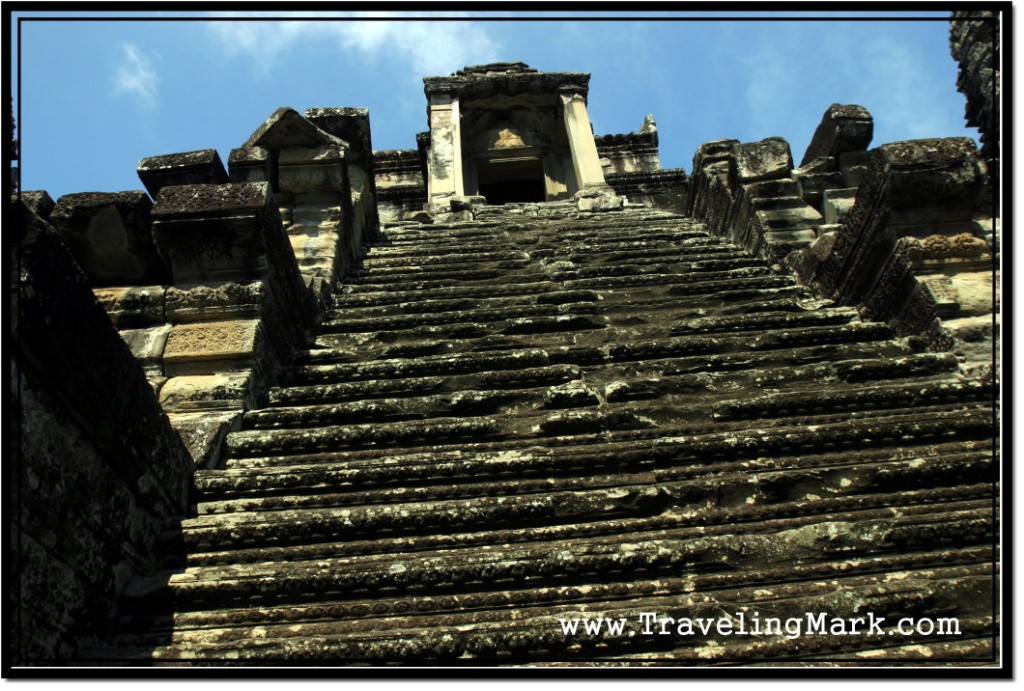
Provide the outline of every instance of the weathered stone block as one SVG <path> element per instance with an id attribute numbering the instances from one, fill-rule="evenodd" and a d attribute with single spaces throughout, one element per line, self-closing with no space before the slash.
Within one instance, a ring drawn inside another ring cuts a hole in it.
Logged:
<path id="1" fill-rule="evenodd" d="M 888 191 L 893 222 L 900 225 L 935 223 L 971 222 L 984 184 L 984 174 L 980 166 L 974 142 L 968 138 L 955 138 L 911 140 L 882 145 L 873 154 L 872 167 L 880 167 L 888 179 Z"/>
<path id="2" fill-rule="evenodd" d="M 252 375 L 248 372 L 228 372 L 215 374 L 174 376 L 165 383 L 159 393 L 160 402 L 164 409 L 173 412 L 206 410 L 243 409 L 252 406 Z"/>
<path id="3" fill-rule="evenodd" d="M 953 262 L 967 260 L 979 260 L 986 256 L 989 249 L 988 243 L 984 240 L 966 232 L 951 236 L 940 234 L 934 234 L 923 238 L 911 237 L 902 238 L 907 248 L 908 257 L 915 263 L 930 262 Z"/>
<path id="4" fill-rule="evenodd" d="M 280 150 L 278 158 L 278 177 L 280 189 L 285 192 L 300 193 L 314 191 L 324 191 L 343 192 L 346 188 L 344 152 L 339 146 L 324 146 L 322 147 L 291 147 Z"/>
<path id="5" fill-rule="evenodd" d="M 205 149 L 203 150 L 163 155 L 145 158 L 140 161 L 137 171 L 140 178 L 150 195 L 155 198 L 161 189 L 166 186 L 192 184 L 220 184 L 228 182 L 228 176 L 216 149 Z"/>
<path id="6" fill-rule="evenodd" d="M 261 147 L 255 146 L 234 149 L 230 152 L 228 161 L 230 181 L 235 183 L 258 182 L 268 182 L 276 178 L 276 167 L 267 150 Z"/>
<path id="7" fill-rule="evenodd" d="M 800 207 L 786 208 L 764 211 L 759 210 L 755 212 L 763 228 L 770 231 L 779 231 L 796 229 L 815 228 L 823 222 L 822 216 L 809 205 L 803 204 Z M 813 240 L 814 235 L 810 236 Z"/>
<path id="8" fill-rule="evenodd" d="M 335 146 L 345 149 L 349 148 L 347 143 L 323 131 L 292 108 L 283 107 L 276 110 L 249 138 L 243 145 L 243 148 L 261 147 L 274 152 L 291 146 L 306 147 Z"/>
<path id="9" fill-rule="evenodd" d="M 739 184 L 745 184 L 758 181 L 789 177 L 793 166 L 793 161 L 789 145 L 785 140 L 779 137 L 770 137 L 758 142 L 742 144 L 736 149 L 736 179 Z"/>
<path id="10" fill-rule="evenodd" d="M 121 337 L 128 345 L 133 355 L 144 367 L 153 366 L 161 367 L 161 362 L 167 337 L 172 327 L 169 323 L 164 325 L 142 329 L 128 329 L 120 331 Z"/>
<path id="11" fill-rule="evenodd" d="M 257 317 L 266 294 L 266 284 L 262 281 L 244 282 L 229 282 L 218 284 L 193 286 L 185 288 L 172 286 L 166 290 L 166 320 L 176 323 L 183 322 L 209 321 L 232 318 Z"/>
<path id="12" fill-rule="evenodd" d="M 370 122 L 368 109 L 360 107 L 318 107 L 305 110 L 305 118 L 322 130 L 346 142 L 349 146 L 354 159 L 365 165 L 373 160 Z"/>
<path id="13" fill-rule="evenodd" d="M 487 201 L 485 197 L 477 195 L 475 196 L 460 196 L 452 197 L 450 201 L 451 205 L 451 211 L 455 212 L 464 211 L 474 211 L 479 208 L 487 205 Z"/>
<path id="14" fill-rule="evenodd" d="M 833 157 L 819 157 L 807 164 L 793 170 L 791 175 L 800 187 L 800 195 L 806 202 L 822 213 L 823 201 L 822 196 L 825 191 L 831 189 L 846 187 L 843 176 L 839 169 L 837 159 Z"/>
<path id="15" fill-rule="evenodd" d="M 165 281 L 167 273 L 154 247 L 150 231 L 151 201 L 142 190 L 116 193 L 81 193 L 66 195 L 60 198 L 50 216 L 50 222 L 60 231 L 76 260 L 89 276 L 94 286 L 161 283 Z"/>
<path id="16" fill-rule="evenodd" d="M 168 416 L 171 423 L 191 453 L 197 469 L 218 469 L 222 465 L 221 452 L 224 440 L 229 432 L 241 429 L 242 411 L 233 412 L 214 412 L 174 413 Z"/>
<path id="17" fill-rule="evenodd" d="M 12 199 L 18 199 L 31 211 L 43 219 L 48 219 L 55 207 L 55 202 L 45 190 L 38 191 L 21 191 L 12 196 Z"/>
<path id="18" fill-rule="evenodd" d="M 813 136 L 801 162 L 802 166 L 821 156 L 835 156 L 848 151 L 865 151 L 870 143 L 873 135 L 873 120 L 869 112 L 861 106 L 851 105 L 832 104 L 825 113 Z"/>
<path id="19" fill-rule="evenodd" d="M 601 402 L 596 391 L 579 380 L 574 380 L 563 384 L 549 387 L 544 394 L 545 408 L 552 409 L 570 408 L 597 405 Z"/>
<path id="20" fill-rule="evenodd" d="M 693 172 L 701 171 L 710 164 L 734 159 L 740 142 L 734 139 L 724 139 L 705 143 L 700 145 L 695 153 L 693 161 Z"/>
<path id="21" fill-rule="evenodd" d="M 867 173 L 869 158 L 868 152 L 862 151 L 850 151 L 838 155 L 837 160 L 842 178 L 842 187 L 856 188 L 860 185 Z"/>
<path id="22" fill-rule="evenodd" d="M 578 192 L 572 198 L 576 202 L 579 212 L 596 212 L 622 210 L 625 199 L 613 193 L 611 189 L 589 188 Z"/>
<path id="23" fill-rule="evenodd" d="M 841 189 L 834 189 L 825 191 L 823 197 L 822 210 L 824 218 L 826 224 L 841 224 L 856 201 L 856 188 L 845 188 Z"/>
<path id="24" fill-rule="evenodd" d="M 749 197 L 758 199 L 777 198 L 789 198 L 793 199 L 795 204 L 802 205 L 799 200 L 800 194 L 800 190 L 798 184 L 792 178 L 782 178 L 773 180 L 750 183 L 744 186 L 744 193 Z"/>
<path id="25" fill-rule="evenodd" d="M 164 188 L 158 196 L 153 212 L 153 235 L 158 248 L 170 264 L 175 283 L 182 283 L 259 278 L 266 269 L 268 249 L 265 236 L 269 228 L 280 224 L 279 213 L 272 202 L 268 183 L 229 183 L 222 185 L 189 185 Z"/>
<path id="26" fill-rule="evenodd" d="M 161 286 L 138 287 L 96 288 L 93 293 L 114 324 L 120 328 L 135 327 L 165 323 L 166 319 L 165 304 L 165 288 Z"/>

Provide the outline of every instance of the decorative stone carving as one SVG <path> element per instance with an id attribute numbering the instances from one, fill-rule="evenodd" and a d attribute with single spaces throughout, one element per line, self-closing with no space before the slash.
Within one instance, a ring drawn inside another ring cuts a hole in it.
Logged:
<path id="1" fill-rule="evenodd" d="M 259 319 L 251 319 L 187 324 L 178 324 L 171 329 L 167 336 L 163 355 L 166 366 L 174 366 L 191 362 L 209 360 L 228 360 L 249 357 L 253 354 Z"/>

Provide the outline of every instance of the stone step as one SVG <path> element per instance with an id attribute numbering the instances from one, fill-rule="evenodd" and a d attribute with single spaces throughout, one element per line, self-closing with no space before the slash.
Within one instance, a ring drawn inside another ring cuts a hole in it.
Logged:
<path id="1" fill-rule="evenodd" d="M 514 283 L 509 285 L 488 283 L 477 285 L 456 285 L 424 290 L 406 290 L 395 287 L 391 290 L 369 291 L 354 291 L 352 286 L 348 284 L 341 286 L 340 306 L 335 313 L 356 307 L 368 307 L 415 301 L 473 299 L 481 299 L 497 297 L 533 296 L 563 290 L 559 283 L 549 280 L 544 280 L 533 283 Z"/>
<path id="2" fill-rule="evenodd" d="M 568 475 L 561 477 L 510 477 L 508 473 L 495 473 L 496 469 L 484 466 L 480 475 L 456 481 L 449 477 L 441 484 L 393 483 L 389 487 L 364 484 L 372 468 L 348 469 L 346 474 L 335 468 L 319 468 L 320 472 L 291 473 L 288 479 L 316 480 L 310 484 L 302 483 L 289 490 L 276 488 L 268 482 L 285 478 L 280 474 L 262 474 L 259 493 L 246 495 L 233 494 L 229 497 L 203 492 L 203 499 L 196 507 L 199 516 L 288 510 L 353 506 L 374 506 L 416 503 L 417 507 L 429 502 L 482 497 L 508 497 L 567 491 L 583 491 L 627 486 L 640 482 L 651 483 L 650 473 Z M 299 466 L 303 471 L 314 471 L 318 466 Z M 327 486 L 326 478 L 334 478 L 334 484 Z M 338 480 L 347 475 L 348 481 Z"/>
<path id="3" fill-rule="evenodd" d="M 776 473 L 780 471 L 838 471 L 853 466 L 888 465 L 931 458 L 983 461 L 991 456 L 990 449 L 976 442 L 927 443 L 898 450 L 868 447 L 853 454 L 831 453 L 749 459 L 741 457 L 686 461 L 678 444 L 660 446 L 647 440 L 586 444 L 567 448 L 527 446 L 489 450 L 447 450 L 427 453 L 398 451 L 389 455 L 358 458 L 359 454 L 327 454 L 306 458 L 291 457 L 289 465 L 250 466 L 197 472 L 196 485 L 210 511 L 223 512 L 247 509 L 247 500 L 271 501 L 271 497 L 292 497 L 306 491 L 310 502 L 322 494 L 339 497 L 344 492 L 371 502 L 385 502 L 390 495 L 400 500 L 448 498 L 478 491 L 485 494 L 510 483 L 522 482 L 525 488 L 556 487 L 588 483 L 599 487 L 612 483 L 624 473 L 652 473 L 656 481 L 707 480 L 732 473 Z"/>
<path id="4" fill-rule="evenodd" d="M 541 271 L 513 271 L 500 269 L 482 269 L 478 270 L 453 271 L 444 272 L 443 277 L 425 278 L 422 274 L 411 278 L 408 274 L 380 275 L 376 274 L 372 277 L 357 277 L 349 279 L 346 283 L 347 292 L 356 294 L 365 293 L 378 293 L 391 290 L 408 291 L 422 291 L 467 286 L 472 287 L 493 285 L 497 282 L 504 285 L 531 284 L 551 281 L 551 276 Z"/>
<path id="5" fill-rule="evenodd" d="M 677 597 L 694 589 L 714 593 L 714 606 L 747 604 L 751 609 L 770 606 L 763 594 L 757 598 L 748 575 L 696 574 L 687 578 L 646 579 L 642 577 L 616 584 L 594 583 L 583 589 L 562 585 L 543 588 L 514 588 L 501 593 L 429 596 L 398 596 L 350 601 L 333 600 L 312 605 L 285 605 L 239 609 L 188 611 L 153 622 L 158 626 L 150 636 L 133 636 L 137 644 L 159 645 L 253 639 L 265 637 L 249 627 L 270 627 L 274 638 L 286 638 L 311 632 L 303 627 L 289 628 L 300 622 L 351 622 L 350 627 L 380 628 L 384 616 L 417 617 L 447 615 L 449 624 L 458 622 L 462 613 L 465 626 L 482 620 L 469 614 L 489 609 L 489 618 L 501 618 L 504 612 L 523 610 L 557 618 L 560 609 L 594 608 L 592 604 L 605 602 L 616 608 L 628 601 L 642 611 L 671 612 L 681 604 L 660 601 L 667 596 Z M 883 566 L 884 558 L 869 559 L 854 573 L 840 573 L 835 562 L 813 568 L 794 566 L 792 576 L 777 580 L 770 590 L 774 599 L 785 600 L 835 592 L 854 593 L 866 587 L 877 588 L 890 580 L 924 583 L 991 578 L 991 566 L 984 564 L 976 549 L 951 550 L 950 564 L 935 564 L 921 557 L 896 560 Z M 892 579 L 883 571 L 886 565 L 891 569 Z M 684 604 L 701 607 L 695 600 Z"/>
<path id="6" fill-rule="evenodd" d="M 348 280 L 360 282 L 372 281 L 383 282 L 397 282 L 421 280 L 425 277 L 430 277 L 434 280 L 441 280 L 449 278 L 464 280 L 482 280 L 496 278 L 509 273 L 522 273 L 522 270 L 531 265 L 532 260 L 527 256 L 507 259 L 476 262 L 453 262 L 445 264 L 427 265 L 371 266 L 350 272 Z"/>
<path id="7" fill-rule="evenodd" d="M 757 506 L 765 516 L 780 506 L 823 497 L 852 499 L 925 488 L 940 489 L 997 480 L 992 457 L 984 451 L 940 457 L 925 449 L 917 458 L 836 465 L 787 467 L 716 469 L 705 476 L 655 484 L 656 474 L 598 475 L 591 477 L 546 478 L 386 488 L 290 495 L 263 495 L 230 501 L 212 501 L 199 504 L 199 517 L 183 523 L 184 541 L 196 553 L 299 543 L 333 541 L 347 536 L 359 540 L 368 531 L 376 536 L 434 534 L 450 530 L 465 531 L 476 525 L 502 534 L 496 538 L 502 541 L 513 526 L 560 524 L 567 518 L 604 520 L 611 516 L 658 514 L 666 506 L 683 513 L 694 507 L 706 511 Z"/>
<path id="8" fill-rule="evenodd" d="M 401 398 L 382 398 L 343 403 L 285 407 L 273 407 L 245 413 L 243 420 L 243 429 L 271 429 L 367 422 L 391 422 L 439 417 L 471 417 L 532 407 L 544 408 L 546 388 L 508 390 L 462 390 L 451 393 L 426 396 L 409 396 Z"/>
<path id="9" fill-rule="evenodd" d="M 855 382 L 939 376 L 955 370 L 959 364 L 953 354 L 906 354 L 906 349 L 895 344 L 856 344 L 822 345 L 750 353 L 718 354 L 654 360 L 628 372 L 604 374 L 599 379 L 605 383 L 603 395 L 610 401 L 636 400 L 667 395 L 704 393 L 789 386 L 799 382 Z M 419 357 L 419 371 L 428 371 L 434 359 L 442 362 L 439 376 L 406 376 L 395 378 L 396 373 L 409 374 L 400 363 L 385 361 L 379 369 L 360 370 L 357 363 L 337 371 L 343 376 L 387 377 L 326 384 L 318 383 L 271 389 L 268 404 L 276 406 L 328 403 L 479 389 L 491 391 L 556 385 L 584 377 L 584 367 L 591 380 L 599 369 L 608 365 L 608 349 L 565 347 L 552 349 L 515 349 L 505 352 L 464 353 L 453 364 L 446 361 L 447 355 Z M 510 359 L 486 359 L 493 354 L 512 358 L 529 357 L 543 363 L 542 351 L 552 364 L 509 369 L 481 370 L 459 375 L 452 374 L 453 368 L 487 367 L 488 360 L 499 367 L 510 365 Z M 472 355 L 488 356 L 477 361 Z"/>
<path id="10" fill-rule="evenodd" d="M 687 263 L 696 261 L 731 260 L 738 264 L 745 260 L 752 266 L 756 265 L 763 266 L 764 262 L 748 255 L 740 248 L 731 245 L 713 244 L 679 246 L 671 245 L 633 249 L 628 249 L 618 246 L 614 249 L 600 246 L 594 247 L 559 246 L 548 248 L 531 247 L 529 253 L 532 258 L 541 258 L 549 260 L 566 261 L 582 264 L 604 264 L 619 263 L 630 265 Z"/>
<path id="11" fill-rule="evenodd" d="M 499 246 L 511 249 L 525 249 L 535 256 L 537 251 L 553 251 L 592 254 L 625 251 L 654 252 L 675 250 L 692 247 L 726 247 L 735 250 L 739 248 L 721 238 L 712 237 L 701 231 L 686 230 L 682 231 L 655 231 L 645 232 L 642 238 L 610 236 L 596 236 L 590 232 L 574 235 L 561 232 L 547 233 L 532 230 L 528 235 L 505 232 L 497 233 L 483 241 L 443 243 L 386 244 L 373 246 L 367 257 L 428 257 L 437 254 L 456 254 L 464 252 L 492 251 Z"/>
<path id="12" fill-rule="evenodd" d="M 450 253 L 431 253 L 423 256 L 405 257 L 379 256 L 371 253 L 363 259 L 362 264 L 365 271 L 378 272 L 386 268 L 405 268 L 430 271 L 453 264 L 457 265 L 487 262 L 530 260 L 530 255 L 525 252 L 514 250 L 495 250 L 493 246 L 487 251 L 472 250 L 466 249 L 462 251 Z"/>
<path id="13" fill-rule="evenodd" d="M 703 334 L 651 339 L 614 339 L 600 347 L 561 347 L 484 351 L 360 362 L 343 362 L 335 364 L 312 364 L 294 367 L 289 378 L 291 386 L 387 378 L 402 378 L 461 374 L 526 367 L 539 367 L 561 363 L 591 365 L 605 363 L 688 358 L 692 356 L 743 352 L 741 358 L 748 358 L 760 351 L 805 348 L 821 345 L 867 343 L 891 338 L 891 330 L 886 324 L 857 322 L 824 326 L 807 326 L 793 315 L 784 314 L 774 319 L 759 321 L 754 318 L 734 322 L 753 328 L 749 333 L 742 335 Z M 716 324 L 728 332 L 729 318 L 719 321 L 685 322 L 680 326 L 692 329 L 717 329 Z M 840 322 L 850 314 L 840 310 L 821 319 Z M 789 325 L 785 330 L 777 329 L 776 324 Z"/>
<path id="14" fill-rule="evenodd" d="M 719 402 L 713 406 L 713 416 L 719 420 L 731 420 L 776 417 L 789 417 L 836 412 L 859 411 L 881 409 L 916 408 L 954 403 L 981 402 L 993 403 L 994 388 L 991 380 L 968 380 L 892 386 L 873 386 L 823 391 L 772 394 L 764 396 Z"/>
<path id="15" fill-rule="evenodd" d="M 654 429 L 591 430 L 575 428 L 552 430 L 569 436 L 552 436 L 545 442 L 553 448 L 572 446 L 582 459 L 614 450 L 631 458 L 630 449 L 617 449 L 614 444 L 635 445 L 649 455 L 671 454 L 661 467 L 701 457 L 707 462 L 720 457 L 741 458 L 750 453 L 774 454 L 805 453 L 808 448 L 829 451 L 850 450 L 857 444 L 866 449 L 889 445 L 895 439 L 907 445 L 947 439 L 959 434 L 963 439 L 981 439 L 991 432 L 991 407 L 958 405 L 944 409 L 871 412 L 855 416 L 812 418 L 804 428 L 802 419 L 785 420 L 753 429 L 743 424 L 724 425 L 721 431 L 709 432 L 707 424 L 686 426 L 662 425 Z M 446 458 L 435 454 L 461 450 L 463 454 L 517 452 L 512 458 L 524 458 L 539 462 L 534 451 L 522 456 L 522 451 L 536 445 L 545 431 L 529 420 L 519 421 L 519 435 L 500 432 L 510 422 L 484 417 L 457 421 L 442 419 L 373 425 L 355 425 L 305 430 L 244 431 L 232 433 L 227 440 L 227 469 L 279 467 L 377 458 L 389 443 L 389 453 L 397 455 L 400 445 L 416 458 Z M 652 439 L 657 440 L 658 451 L 649 449 Z M 461 444 L 459 449 L 451 449 L 453 441 Z"/>
<path id="16" fill-rule="evenodd" d="M 561 384 L 581 377 L 580 367 L 569 364 L 556 364 L 536 367 L 526 367 L 507 370 L 484 370 L 461 375 L 422 376 L 357 380 L 338 383 L 302 385 L 276 388 L 270 390 L 268 403 L 270 407 L 323 403 L 337 403 L 346 401 L 373 400 L 390 397 L 420 396 L 432 393 L 467 391 L 481 389 L 486 391 L 518 389 Z M 387 377 L 387 373 L 382 371 L 381 375 Z"/>
<path id="17" fill-rule="evenodd" d="M 384 360 L 354 363 L 326 364 L 313 364 L 295 367 L 292 372 L 290 378 L 292 384 L 329 383 L 378 379 L 397 379 L 428 376 L 446 376 L 500 370 L 513 370 L 526 367 L 542 367 L 552 364 L 546 351 L 539 349 L 518 349 L 514 350 L 491 352 L 476 352 Z"/>
<path id="18" fill-rule="evenodd" d="M 727 278 L 739 278 L 769 275 L 772 271 L 761 262 L 745 257 L 685 261 L 681 260 L 676 263 L 650 263 L 638 260 L 633 262 L 624 261 L 606 264 L 580 266 L 570 262 L 554 261 L 545 266 L 545 270 L 549 270 L 553 279 L 562 282 L 577 280 L 642 276 L 652 275 L 669 276 L 689 282 L 719 280 Z M 615 288 L 619 284 L 612 283 Z"/>
<path id="19" fill-rule="evenodd" d="M 525 319 L 534 319 L 541 323 L 566 324 L 550 330 L 561 331 L 584 328 L 603 328 L 606 324 L 591 316 L 598 312 L 593 302 L 569 302 L 560 304 L 516 304 L 495 308 L 488 307 L 449 311 L 401 314 L 333 319 L 324 322 L 321 326 L 321 333 L 327 334 L 348 333 L 370 334 L 426 327 L 465 325 L 470 331 L 484 331 L 488 333 L 523 333 L 515 327 Z M 485 328 L 483 324 L 499 323 L 496 327 Z M 549 318 L 547 323 L 542 318 Z"/>
<path id="20" fill-rule="evenodd" d="M 630 289 L 641 286 L 660 285 L 669 286 L 669 293 L 682 296 L 705 295 L 728 296 L 729 292 L 746 291 L 740 293 L 740 299 L 756 296 L 766 289 L 796 287 L 792 277 L 771 274 L 759 267 L 746 268 L 700 273 L 688 276 L 677 273 L 649 273 L 638 275 L 605 276 L 580 278 L 576 279 L 567 277 L 561 280 L 564 287 L 570 289 Z M 804 289 L 797 289 L 802 294 L 810 294 Z"/>
<path id="21" fill-rule="evenodd" d="M 232 566 L 191 567 L 170 577 L 168 587 L 175 602 L 186 609 L 212 602 L 222 607 L 235 603 L 296 602 L 333 598 L 350 599 L 414 588 L 423 593 L 530 585 L 542 585 L 593 580 L 609 582 L 644 575 L 678 576 L 681 570 L 709 572 L 764 569 L 799 562 L 851 561 L 906 551 L 909 547 L 936 552 L 933 563 L 941 566 L 943 547 L 962 548 L 991 544 L 993 523 L 991 510 L 948 511 L 938 504 L 928 513 L 855 516 L 849 512 L 817 513 L 818 521 L 798 527 L 763 526 L 756 532 L 677 536 L 670 534 L 659 537 L 618 541 L 584 539 L 487 547 L 456 548 L 425 552 L 248 564 L 243 572 Z"/>
<path id="22" fill-rule="evenodd" d="M 349 300 L 342 298 L 330 315 L 332 321 L 396 315 L 413 315 L 444 312 L 463 312 L 479 309 L 510 308 L 523 307 L 531 305 L 556 305 L 595 301 L 600 297 L 596 291 L 588 290 L 577 290 L 569 291 L 556 289 L 533 293 L 522 294 L 452 298 L 437 298 L 415 299 L 381 305 L 361 306 L 350 304 Z"/>
<path id="23" fill-rule="evenodd" d="M 505 528 L 569 522 L 589 522 L 610 517 L 656 513 L 664 503 L 664 496 L 648 484 L 572 491 L 525 492 L 494 497 L 478 496 L 462 499 L 347 506 L 343 508 L 280 508 L 276 510 L 209 514 L 182 521 L 182 538 L 190 552 L 271 546 L 332 540 L 363 539 L 378 536 Z"/>
<path id="24" fill-rule="evenodd" d="M 896 506 L 906 515 L 938 511 L 991 511 L 995 486 L 990 482 L 956 486 L 929 487 L 871 494 L 855 493 L 845 496 L 806 498 L 794 501 L 749 505 L 744 502 L 733 505 L 703 507 L 699 511 L 671 509 L 644 517 L 623 517 L 586 523 L 556 523 L 532 526 L 528 532 L 514 527 L 470 532 L 448 531 L 433 534 L 387 535 L 361 540 L 334 541 L 330 540 L 297 544 L 248 548 L 233 546 L 221 551 L 196 552 L 190 555 L 188 564 L 195 567 L 273 561 L 299 561 L 332 558 L 414 553 L 451 548 L 482 548 L 532 543 L 539 544 L 577 539 L 614 544 L 626 538 L 632 543 L 671 535 L 684 540 L 703 535 L 748 534 L 773 529 L 789 529 L 817 525 L 823 516 L 842 514 L 862 517 L 891 515 Z"/>
<path id="25" fill-rule="evenodd" d="M 296 453 L 346 448 L 394 447 L 469 441 L 481 438 L 500 438 L 501 420 L 490 417 L 479 417 L 471 419 L 451 418 L 436 418 L 423 421 L 415 420 L 392 423 L 348 425 L 335 425 L 311 429 L 254 430 L 235 432 L 228 435 L 225 444 L 226 450 L 231 457 L 279 452 Z"/>

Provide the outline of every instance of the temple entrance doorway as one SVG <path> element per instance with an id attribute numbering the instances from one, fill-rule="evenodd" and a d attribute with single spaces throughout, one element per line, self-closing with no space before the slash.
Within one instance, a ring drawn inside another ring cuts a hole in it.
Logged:
<path id="1" fill-rule="evenodd" d="M 488 204 L 495 205 L 517 202 L 546 202 L 546 187 L 543 166 L 539 158 L 533 157 L 479 160 L 476 165 L 479 194 L 487 199 Z"/>

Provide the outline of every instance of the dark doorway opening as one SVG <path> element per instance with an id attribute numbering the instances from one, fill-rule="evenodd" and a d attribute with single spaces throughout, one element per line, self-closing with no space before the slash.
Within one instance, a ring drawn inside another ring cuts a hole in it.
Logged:
<path id="1" fill-rule="evenodd" d="M 479 194 L 487 199 L 488 204 L 496 205 L 519 202 L 542 202 L 546 200 L 546 188 L 543 167 L 539 159 L 535 158 L 512 159 L 480 161 L 477 165 L 477 173 Z"/>

